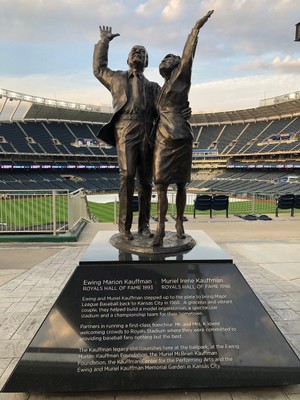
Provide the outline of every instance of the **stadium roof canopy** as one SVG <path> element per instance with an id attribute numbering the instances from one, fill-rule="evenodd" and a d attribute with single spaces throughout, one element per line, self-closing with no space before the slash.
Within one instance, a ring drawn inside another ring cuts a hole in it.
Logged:
<path id="1" fill-rule="evenodd" d="M 67 102 L 28 95 L 11 91 L 4 89 L 0 89 L 0 121 L 33 121 L 48 120 L 80 122 L 87 122 L 99 124 L 106 122 L 110 119 L 113 111 L 111 107 L 107 107 L 76 103 Z M 220 112 L 193 114 L 190 120 L 191 124 L 204 125 L 214 125 L 243 123 L 285 118 L 300 115 L 300 91 L 261 101 L 260 107 L 248 109 Z"/>
<path id="2" fill-rule="evenodd" d="M 108 121 L 111 117 L 113 111 L 112 107 L 104 106 L 100 106 L 50 99 L 16 92 L 4 89 L 0 89 L 0 121 L 36 121 L 46 120 L 83 122 L 100 123 Z"/>
<path id="3" fill-rule="evenodd" d="M 192 124 L 210 125 L 242 123 L 253 122 L 291 117 L 300 115 L 300 91 L 292 93 L 263 100 L 262 100 L 259 107 L 241 110 L 198 114 L 194 114 L 191 119 Z"/>

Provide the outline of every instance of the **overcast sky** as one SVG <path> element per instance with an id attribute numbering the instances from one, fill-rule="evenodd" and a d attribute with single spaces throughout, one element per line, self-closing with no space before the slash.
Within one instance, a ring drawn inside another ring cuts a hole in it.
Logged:
<path id="1" fill-rule="evenodd" d="M 121 34 L 111 42 L 109 53 L 109 68 L 127 70 L 126 62 L 129 50 L 134 44 L 142 44 L 147 48 L 149 55 L 149 66 L 145 72 L 146 77 L 162 84 L 162 79 L 158 72 L 158 64 L 167 53 L 181 54 L 186 38 L 196 21 L 213 8 L 215 12 L 200 32 L 193 68 L 190 102 L 194 112 L 221 111 L 256 107 L 261 99 L 300 90 L 300 42 L 294 41 L 296 23 L 300 22 L 299 0 L 99 0 L 0 0 L 0 88 L 55 99 L 102 105 L 111 105 L 111 95 L 92 74 L 92 58 L 94 45 L 99 39 L 99 25 L 112 26 L 113 32 Z"/>

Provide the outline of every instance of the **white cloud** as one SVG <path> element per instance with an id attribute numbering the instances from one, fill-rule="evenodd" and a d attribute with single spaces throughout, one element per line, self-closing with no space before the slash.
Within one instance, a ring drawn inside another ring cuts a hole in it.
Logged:
<path id="1" fill-rule="evenodd" d="M 282 61 L 280 57 L 273 58 L 275 59 L 272 62 L 272 66 L 277 70 L 284 73 L 299 73 L 300 69 L 300 58 L 295 59 L 293 60 L 291 56 L 287 55 Z"/>
<path id="2" fill-rule="evenodd" d="M 224 111 L 251 108 L 257 107 L 261 99 L 275 96 L 300 90 L 300 86 L 294 85 L 297 80 L 297 75 L 287 74 L 275 74 L 271 76 L 260 75 L 214 81 L 195 85 L 192 85 L 189 98 L 193 112 L 203 112 Z M 1 80 L 1 88 L 23 93 L 33 95 L 54 99 L 107 106 L 111 106 L 111 96 L 108 90 L 103 87 L 97 79 L 93 77 L 89 70 L 84 70 L 78 73 L 70 75 L 45 75 L 39 74 L 20 77 L 13 76 L 9 77 L 3 77 Z M 147 78 L 162 84 L 162 80 L 155 68 L 147 70 L 146 74 Z"/>
<path id="3" fill-rule="evenodd" d="M 234 71 L 247 71 L 249 72 L 254 71 L 258 72 L 259 71 L 269 71 L 279 73 L 287 74 L 291 73 L 292 74 L 299 73 L 300 69 L 300 58 L 293 59 L 289 54 L 281 59 L 282 58 L 278 56 L 269 61 L 261 59 L 254 59 L 249 61 L 245 63 L 235 65 L 233 68 Z"/>
<path id="4" fill-rule="evenodd" d="M 167 19 L 176 19 L 180 14 L 182 10 L 183 5 L 181 0 L 169 0 L 167 5 L 165 7 L 162 12 L 163 17 Z"/>
<path id="5" fill-rule="evenodd" d="M 271 67 L 271 63 L 263 60 L 258 59 L 254 59 L 244 63 L 234 65 L 233 68 L 234 71 L 241 72 L 247 71 L 249 72 L 254 71 L 258 72 L 257 71 L 269 69 Z"/>
<path id="6" fill-rule="evenodd" d="M 150 0 L 140 4 L 139 4 L 135 10 L 136 13 L 140 15 L 147 16 L 154 13 L 158 9 L 162 7 L 162 1 L 160 0 Z"/>
<path id="7" fill-rule="evenodd" d="M 193 85 L 189 96 L 191 105 L 193 112 L 225 111 L 252 108 L 257 107 L 262 99 L 284 94 L 300 90 L 300 85 L 295 84 L 298 80 L 297 75 L 287 74 L 275 74 L 270 76 L 260 75 L 243 77 L 210 82 L 201 84 Z"/>
<path id="8" fill-rule="evenodd" d="M 0 0 L 1 5 L 0 24 L 0 48 L 2 56 L 0 63 L 0 85 L 7 89 L 57 99 L 99 104 L 111 104 L 110 94 L 93 76 L 91 69 L 93 46 L 99 37 L 98 25 L 112 26 L 114 32 L 119 32 L 121 36 L 110 45 L 109 66 L 114 69 L 126 69 L 127 54 L 133 44 L 140 43 L 145 45 L 149 52 L 151 68 L 146 69 L 146 76 L 155 81 L 162 82 L 156 68 L 163 56 L 168 53 L 181 54 L 185 40 L 196 20 L 212 9 L 216 10 L 200 35 L 193 71 L 193 82 L 211 82 L 191 87 L 191 102 L 196 110 L 221 110 L 255 107 L 266 91 L 268 97 L 298 90 L 294 83 L 299 81 L 299 43 L 294 43 L 294 31 L 298 18 L 298 4 L 293 0 L 273 0 L 269 2 L 254 0 L 87 0 Z"/>
<path id="9" fill-rule="evenodd" d="M 106 23 L 111 20 L 120 21 L 124 15 L 127 8 L 125 2 L 114 0 L 87 0 L 53 0 L 49 1 L 43 0 L 1 0 L 0 27 L 0 39 L 15 40 L 20 42 L 28 40 L 35 42 L 54 42 L 58 40 L 61 42 L 76 40 L 82 40 L 90 35 L 98 25 Z"/>
<path id="10" fill-rule="evenodd" d="M 106 105 L 111 106 L 111 96 L 109 92 L 92 74 L 91 70 L 86 70 L 71 74 L 58 74 L 54 75 L 35 74 L 23 76 L 1 76 L 1 88 L 21 93 L 53 99 L 89 104 Z"/>

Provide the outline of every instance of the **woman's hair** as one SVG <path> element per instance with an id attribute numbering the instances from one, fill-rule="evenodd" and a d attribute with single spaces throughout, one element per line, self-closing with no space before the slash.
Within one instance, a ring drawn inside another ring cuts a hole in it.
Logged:
<path id="1" fill-rule="evenodd" d="M 179 64 L 181 60 L 181 57 L 173 54 L 167 54 L 162 61 L 159 67 L 159 71 L 162 76 L 163 77 L 168 79 L 171 73 Z M 166 68 L 163 64 L 164 60 L 169 58 L 172 58 L 173 62 L 173 65 L 170 67 Z"/>

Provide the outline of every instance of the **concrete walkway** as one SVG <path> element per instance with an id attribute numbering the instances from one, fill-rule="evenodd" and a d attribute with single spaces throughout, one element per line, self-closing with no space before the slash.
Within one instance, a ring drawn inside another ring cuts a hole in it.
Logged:
<path id="1" fill-rule="evenodd" d="M 112 224 L 89 224 L 82 233 L 77 243 L 54 244 L 42 243 L 27 245 L 23 243 L 0 244 L 0 387 L 2 387 L 20 358 L 77 265 L 82 255 L 98 231 L 103 230 L 116 231 L 116 226 Z M 188 231 L 203 230 L 222 248 L 230 255 L 277 325 L 299 356 L 300 352 L 300 220 L 280 218 L 269 221 L 246 221 L 232 217 L 228 219 L 221 217 L 215 218 L 211 221 L 202 216 L 184 225 Z M 300 400 L 300 384 L 286 387 L 212 390 L 178 390 L 129 393 L 108 393 L 54 394 L 49 395 L 20 393 L 12 394 L 0 393 L 0 400 L 21 399 L 50 399 L 81 398 L 111 400 L 126 400 L 130 399 L 149 400 L 211 400 L 261 400 L 265 399 L 286 400 Z M 166 228 L 173 231 L 174 223 L 170 222 Z M 155 230 L 155 223 L 150 227 Z"/>

